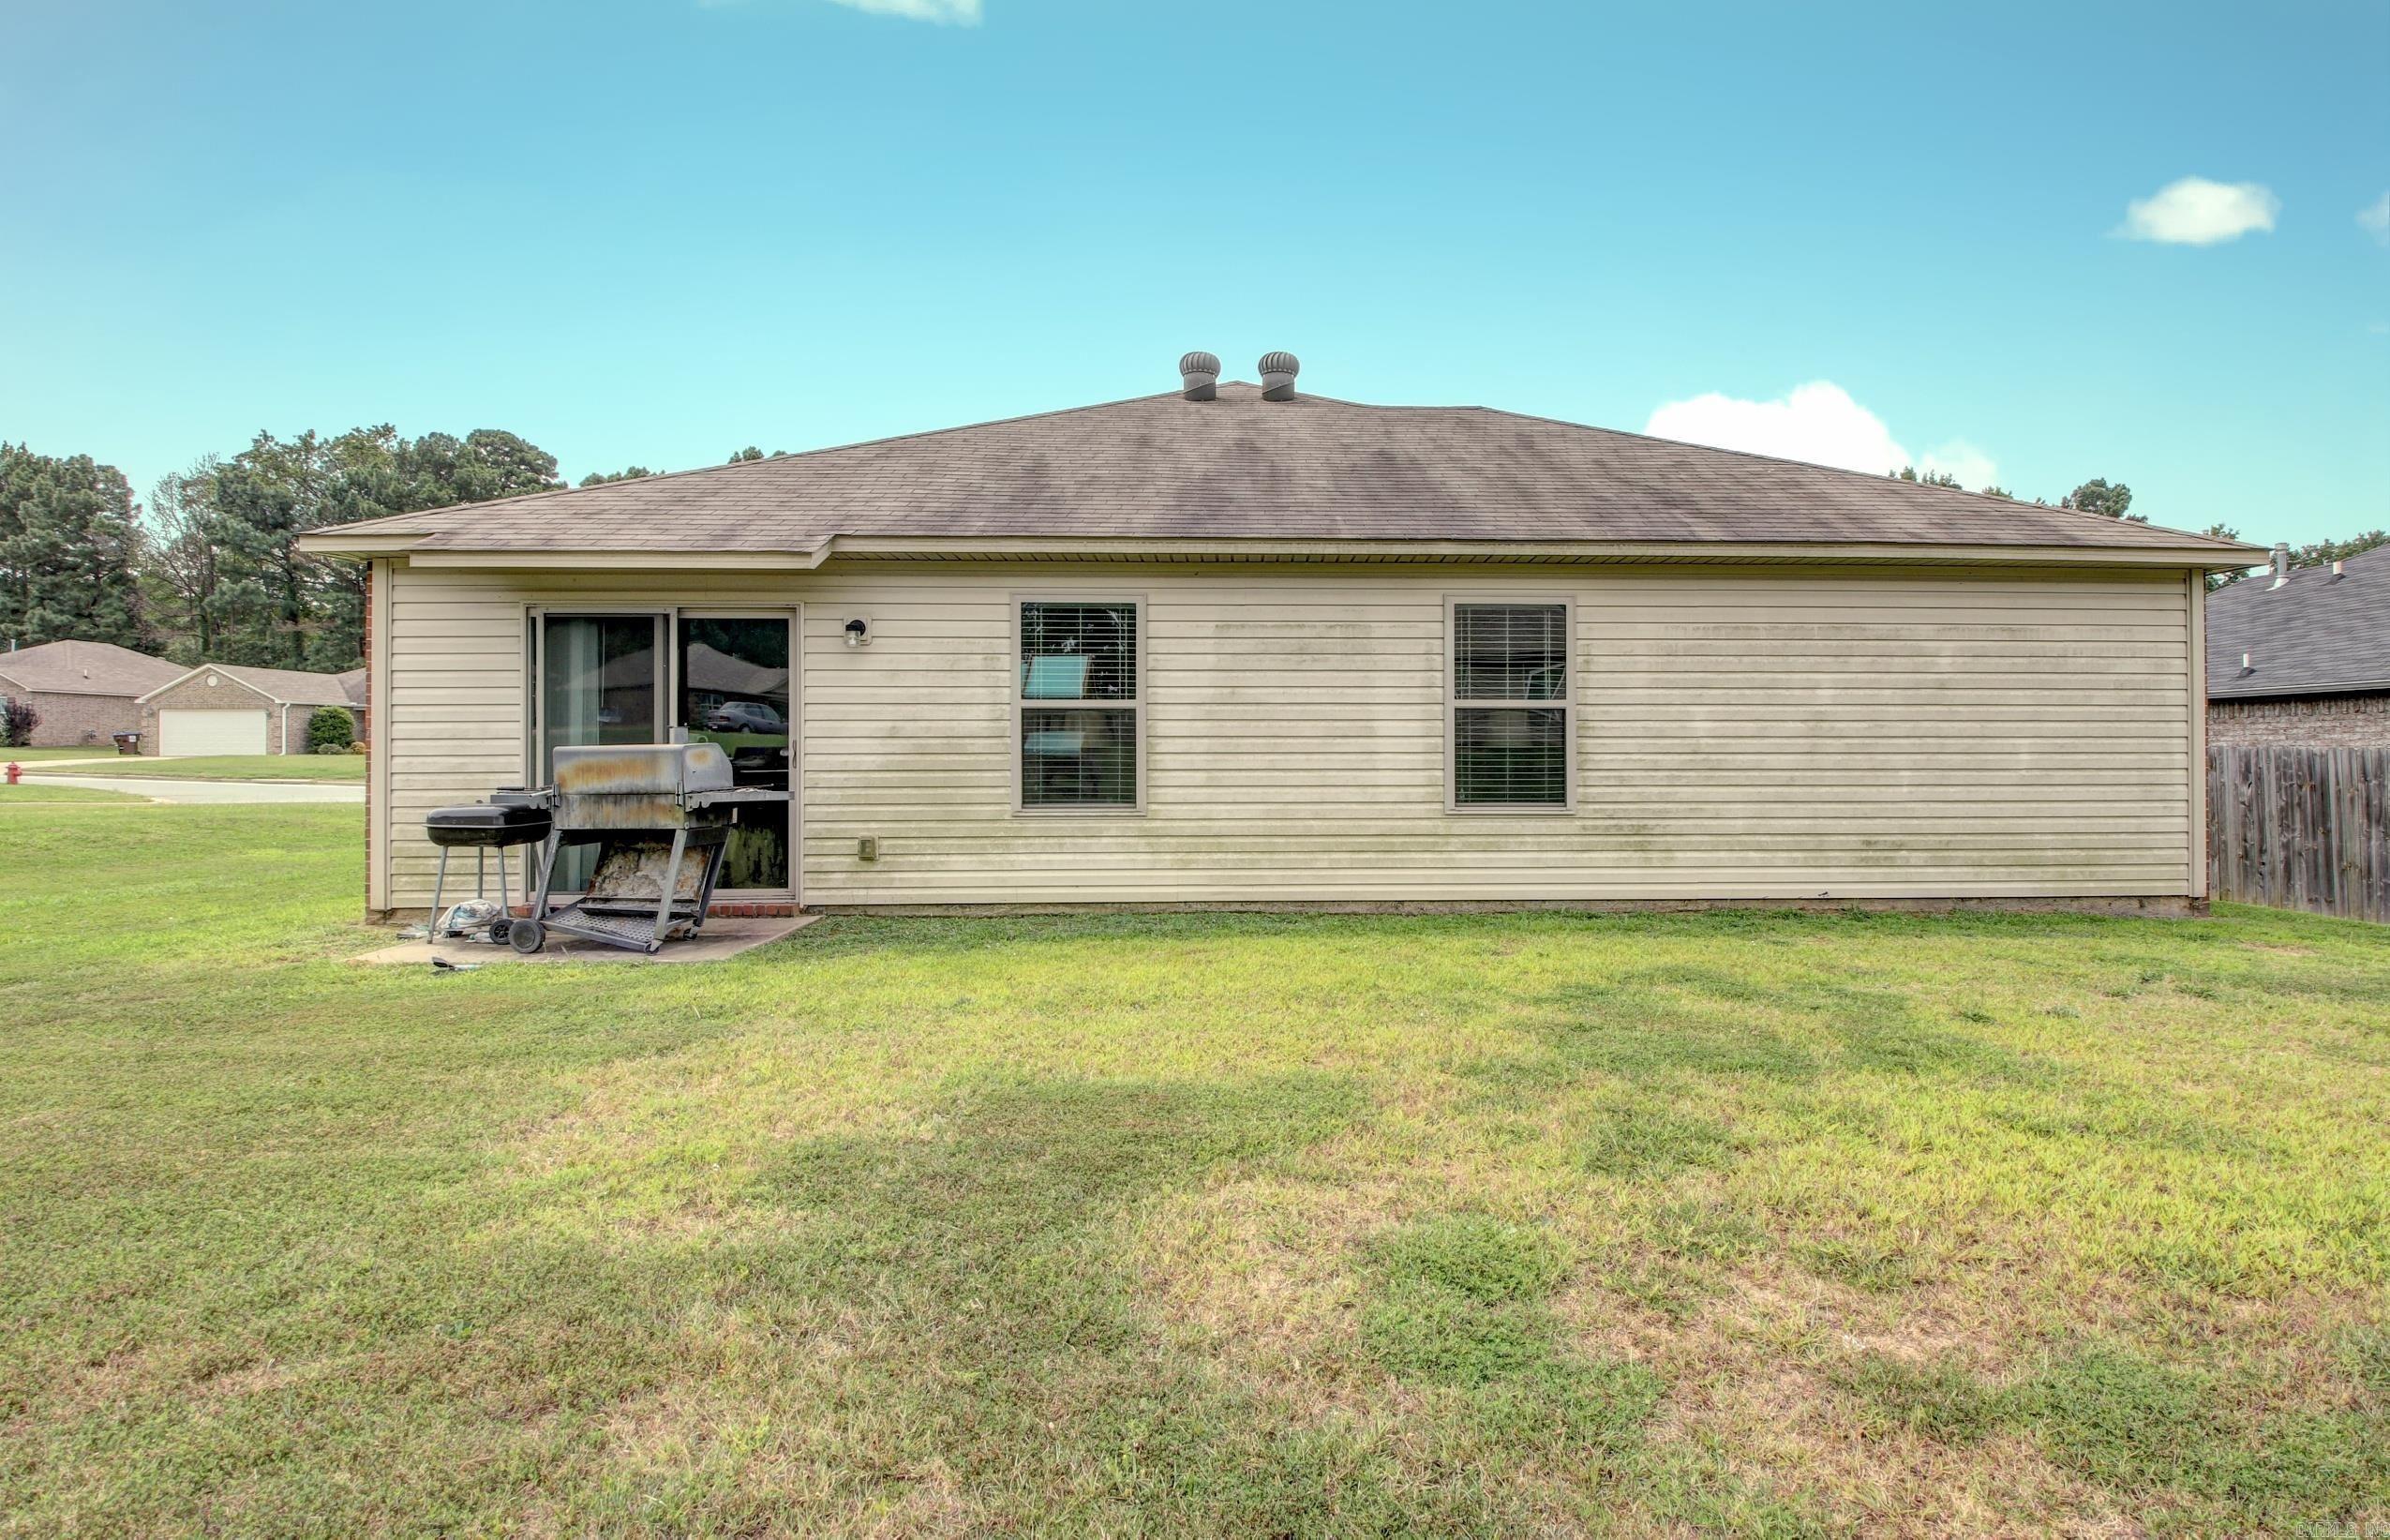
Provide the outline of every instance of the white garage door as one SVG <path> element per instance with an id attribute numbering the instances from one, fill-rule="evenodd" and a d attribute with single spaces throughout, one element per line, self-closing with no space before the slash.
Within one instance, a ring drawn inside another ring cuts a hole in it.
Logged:
<path id="1" fill-rule="evenodd" d="M 264 710 L 168 709 L 160 710 L 157 753 L 166 755 L 261 755 L 268 753 L 268 713 Z"/>

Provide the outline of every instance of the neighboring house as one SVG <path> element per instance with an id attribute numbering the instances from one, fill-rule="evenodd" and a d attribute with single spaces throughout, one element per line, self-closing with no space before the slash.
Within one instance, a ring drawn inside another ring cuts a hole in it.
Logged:
<path id="1" fill-rule="evenodd" d="M 2380 547 L 2326 566 L 2289 568 L 2287 547 L 2277 546 L 2271 571 L 2221 589 L 2209 597 L 2206 645 L 2209 742 L 2238 746 L 2390 747 L 2390 547 Z"/>
<path id="2" fill-rule="evenodd" d="M 363 666 L 341 673 L 336 677 L 346 698 L 346 703 L 354 723 L 354 741 L 369 743 L 371 740 L 368 695 L 369 671 Z"/>
<path id="3" fill-rule="evenodd" d="M 168 755 L 306 754 L 308 750 L 307 729 L 315 712 L 328 706 L 352 710 L 350 676 L 227 665 L 204 665 L 177 672 L 172 680 L 143 695 L 139 702 L 146 752 Z"/>
<path id="4" fill-rule="evenodd" d="M 426 811 L 545 777 L 556 745 L 724 735 L 745 776 L 786 776 L 796 805 L 748 820 L 725 899 L 881 909 L 1090 905 L 1353 905 L 2048 899 L 2182 910 L 2203 895 L 2202 575 L 2258 559 L 2247 546 L 2075 512 L 1475 408 L 1380 407 L 1291 394 L 1291 372 L 1260 387 L 1190 378 L 1184 392 L 724 467 L 363 522 L 306 537 L 306 549 L 370 561 L 370 686 L 379 739 L 369 786 L 368 905 L 420 908 L 432 883 Z"/>
<path id="5" fill-rule="evenodd" d="M 0 652 L 0 696 L 26 699 L 39 716 L 31 746 L 62 748 L 87 744 L 102 752 L 112 751 L 112 734 L 140 730 L 142 717 L 137 701 L 143 694 L 183 674 L 183 666 L 109 643 L 69 639 Z"/>

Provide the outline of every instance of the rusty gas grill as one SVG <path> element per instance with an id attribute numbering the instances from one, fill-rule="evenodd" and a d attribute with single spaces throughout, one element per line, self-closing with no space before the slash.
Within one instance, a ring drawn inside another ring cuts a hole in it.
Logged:
<path id="1" fill-rule="evenodd" d="M 731 762 L 719 744 L 693 743 L 558 747 L 553 754 L 554 785 L 532 792 L 500 793 L 495 800 L 545 808 L 553 819 L 530 917 L 513 921 L 506 940 L 521 953 L 538 952 L 550 932 L 653 954 L 667 941 L 696 935 L 702 927 L 739 806 L 788 800 L 786 790 L 734 785 Z M 558 853 L 567 845 L 596 845 L 596 863 L 584 894 L 550 908 L 550 896 Z"/>

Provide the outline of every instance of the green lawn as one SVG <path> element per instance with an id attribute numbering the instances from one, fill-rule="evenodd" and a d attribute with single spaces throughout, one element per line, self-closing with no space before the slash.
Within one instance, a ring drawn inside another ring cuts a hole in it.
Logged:
<path id="1" fill-rule="evenodd" d="M 0 809 L 37 807 L 46 809 L 64 803 L 95 803 L 141 804 L 144 799 L 125 792 L 45 784 L 37 780 L 29 779 L 16 785 L 0 785 Z"/>
<path id="2" fill-rule="evenodd" d="M 127 757 L 100 764 L 62 767 L 55 773 L 114 776 L 218 780 L 272 780 L 363 782 L 369 757 L 363 755 L 319 755 L 295 754 L 284 755 L 228 755 L 161 758 L 151 756 Z"/>
<path id="3" fill-rule="evenodd" d="M 726 965 L 497 967 L 457 976 L 362 969 L 355 808 L 22 807 L 0 817 L 0 1533 L 18 1534 L 1995 1534 L 2361 1535 L 2390 1526 L 2390 936 L 2359 925 L 2240 909 L 2211 921 L 1838 916 L 832 920 Z"/>
<path id="4" fill-rule="evenodd" d="M 97 747 L 88 745 L 62 748 L 0 748 L 0 764 L 14 761 L 28 766 L 50 760 L 131 757 L 117 755 L 112 744 L 104 743 Z"/>

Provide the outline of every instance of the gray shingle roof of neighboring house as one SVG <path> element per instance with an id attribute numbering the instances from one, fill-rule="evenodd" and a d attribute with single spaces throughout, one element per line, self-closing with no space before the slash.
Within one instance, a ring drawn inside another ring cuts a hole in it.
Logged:
<path id="1" fill-rule="evenodd" d="M 681 668 L 689 687 L 729 695 L 754 698 L 785 697 L 791 679 L 788 667 L 773 668 L 728 654 L 702 641 L 689 645 Z"/>
<path id="2" fill-rule="evenodd" d="M 349 705 L 363 707 L 368 705 L 369 682 L 369 671 L 363 666 L 340 673 L 336 677 Z"/>
<path id="3" fill-rule="evenodd" d="M 1189 402 L 1174 393 L 773 458 L 364 522 L 326 532 L 339 542 L 368 535 L 424 551 L 819 552 L 831 539 L 1014 539 L 1879 544 L 2217 551 L 2228 564 L 2240 546 L 2099 516 L 1480 408 L 1375 407 L 1313 396 L 1270 404 L 1251 383 L 1226 382 L 1214 402 Z"/>
<path id="4" fill-rule="evenodd" d="M 2343 576 L 2336 581 L 2328 565 L 2293 569 L 2283 586 L 2274 589 L 2271 574 L 2258 574 L 2215 592 L 2208 600 L 2205 630 L 2208 695 L 2215 699 L 2253 698 L 2280 695 L 2390 691 L 2390 547 L 2381 547 L 2346 560 Z"/>
<path id="5" fill-rule="evenodd" d="M 192 668 L 178 668 L 166 683 L 172 683 L 209 672 L 224 675 L 248 685 L 278 704 L 324 705 L 348 706 L 353 702 L 341 675 L 232 665 L 204 664 Z M 162 684 L 146 693 L 156 695 Z"/>
<path id="6" fill-rule="evenodd" d="M 186 667 L 110 643 L 67 639 L 0 653 L 0 675 L 28 693 L 46 693 L 138 696 L 184 675 Z"/>

